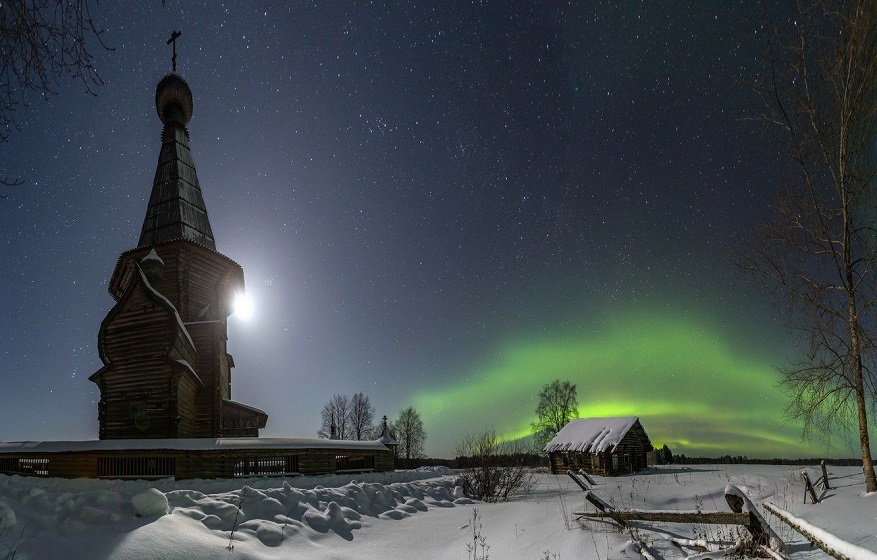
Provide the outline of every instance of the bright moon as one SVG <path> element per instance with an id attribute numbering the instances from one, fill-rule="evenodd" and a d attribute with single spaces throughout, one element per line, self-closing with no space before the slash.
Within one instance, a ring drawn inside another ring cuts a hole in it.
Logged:
<path id="1" fill-rule="evenodd" d="M 238 293 L 235 297 L 233 304 L 234 315 L 242 320 L 248 320 L 252 317 L 254 310 L 253 302 L 249 295 L 245 293 Z"/>

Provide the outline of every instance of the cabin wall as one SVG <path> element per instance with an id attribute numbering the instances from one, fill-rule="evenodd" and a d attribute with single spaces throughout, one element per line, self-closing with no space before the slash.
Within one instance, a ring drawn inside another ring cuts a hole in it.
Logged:
<path id="1" fill-rule="evenodd" d="M 615 476 L 637 472 L 647 467 L 646 455 L 647 451 L 636 437 L 625 436 L 613 452 L 590 453 L 576 452 L 549 452 L 550 469 L 552 474 L 565 474 L 571 470 L 575 472 L 581 469 L 591 475 L 602 476 Z"/>
<path id="2" fill-rule="evenodd" d="M 565 474 L 570 471 L 584 470 L 590 474 L 602 475 L 602 472 L 594 470 L 595 464 L 595 456 L 589 453 L 573 452 L 553 452 L 549 453 L 549 461 L 550 469 L 552 474 Z"/>
<path id="3" fill-rule="evenodd" d="M 616 447 L 613 454 L 619 457 L 619 468 L 616 474 L 623 474 L 637 472 L 647 467 L 647 453 L 651 448 L 650 444 L 647 449 L 639 436 L 633 428 L 625 436 Z"/>

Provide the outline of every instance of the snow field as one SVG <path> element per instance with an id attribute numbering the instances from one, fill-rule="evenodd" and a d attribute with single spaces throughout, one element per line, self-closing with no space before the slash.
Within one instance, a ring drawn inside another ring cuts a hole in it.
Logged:
<path id="1" fill-rule="evenodd" d="M 486 540 L 492 560 L 680 560 L 696 553 L 695 549 L 673 545 L 670 539 L 707 542 L 714 547 L 730 547 L 745 533 L 740 527 L 635 522 L 624 533 L 609 521 L 576 521 L 574 511 L 594 511 L 569 477 L 540 474 L 533 494 L 496 504 L 475 503 L 464 497 L 452 470 L 437 468 L 404 472 L 310 477 L 219 480 L 147 481 L 68 480 L 0 475 L 0 528 L 0 560 L 5 560 L 5 547 L 18 540 L 15 560 L 138 559 L 273 559 L 302 557 L 341 560 L 404 559 L 427 560 L 467 559 L 467 546 L 477 534 Z M 727 484 L 738 486 L 758 508 L 764 499 L 856 546 L 877 551 L 877 497 L 863 494 L 861 468 L 832 468 L 832 490 L 824 493 L 820 504 L 804 504 L 799 467 L 702 465 L 665 467 L 619 478 L 596 478 L 595 494 L 622 509 L 729 511 L 723 495 Z M 789 560 L 822 560 L 829 558 L 762 509 L 762 514 L 785 542 Z M 473 508 L 478 508 L 480 527 L 472 527 Z"/>

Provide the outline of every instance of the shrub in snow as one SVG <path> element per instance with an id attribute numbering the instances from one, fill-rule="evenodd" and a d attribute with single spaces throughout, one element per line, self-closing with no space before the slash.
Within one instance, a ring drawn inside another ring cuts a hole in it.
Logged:
<path id="1" fill-rule="evenodd" d="M 501 441 L 494 430 L 486 430 L 479 435 L 467 435 L 457 447 L 458 463 L 462 469 L 460 479 L 463 490 L 466 495 L 476 499 L 489 502 L 506 501 L 514 494 L 528 494 L 532 489 L 535 479 L 523 461 L 524 449 L 520 442 Z"/>
<path id="2" fill-rule="evenodd" d="M 4 502 L 0 501 L 0 530 L 15 526 L 17 521 L 14 511 Z"/>
<path id="3" fill-rule="evenodd" d="M 168 513 L 168 500 L 164 493 L 154 488 L 151 488 L 132 497 L 131 501 L 138 517 L 151 517 L 162 516 Z"/>

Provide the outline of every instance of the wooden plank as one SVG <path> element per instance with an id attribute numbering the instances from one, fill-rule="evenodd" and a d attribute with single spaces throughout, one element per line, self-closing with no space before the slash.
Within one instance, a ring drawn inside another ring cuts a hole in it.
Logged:
<path id="1" fill-rule="evenodd" d="M 584 482 L 579 478 L 577 474 L 572 471 L 567 471 L 568 476 L 584 491 L 587 492 L 590 490 Z"/>
<path id="2" fill-rule="evenodd" d="M 583 468 L 578 474 L 584 478 L 589 484 L 594 485 L 595 485 L 595 482 Z"/>
<path id="3" fill-rule="evenodd" d="M 811 498 L 813 504 L 817 504 L 818 501 L 813 484 L 812 484 L 806 471 L 802 470 L 800 474 L 801 479 L 805 486 L 804 502 L 806 505 L 808 493 Z"/>
<path id="4" fill-rule="evenodd" d="M 750 522 L 749 514 L 741 513 L 681 511 L 677 512 L 629 510 L 611 510 L 603 512 L 574 512 L 573 515 L 590 518 L 610 518 L 617 521 L 646 521 L 680 523 L 690 523 L 738 525 L 748 526 Z"/>

